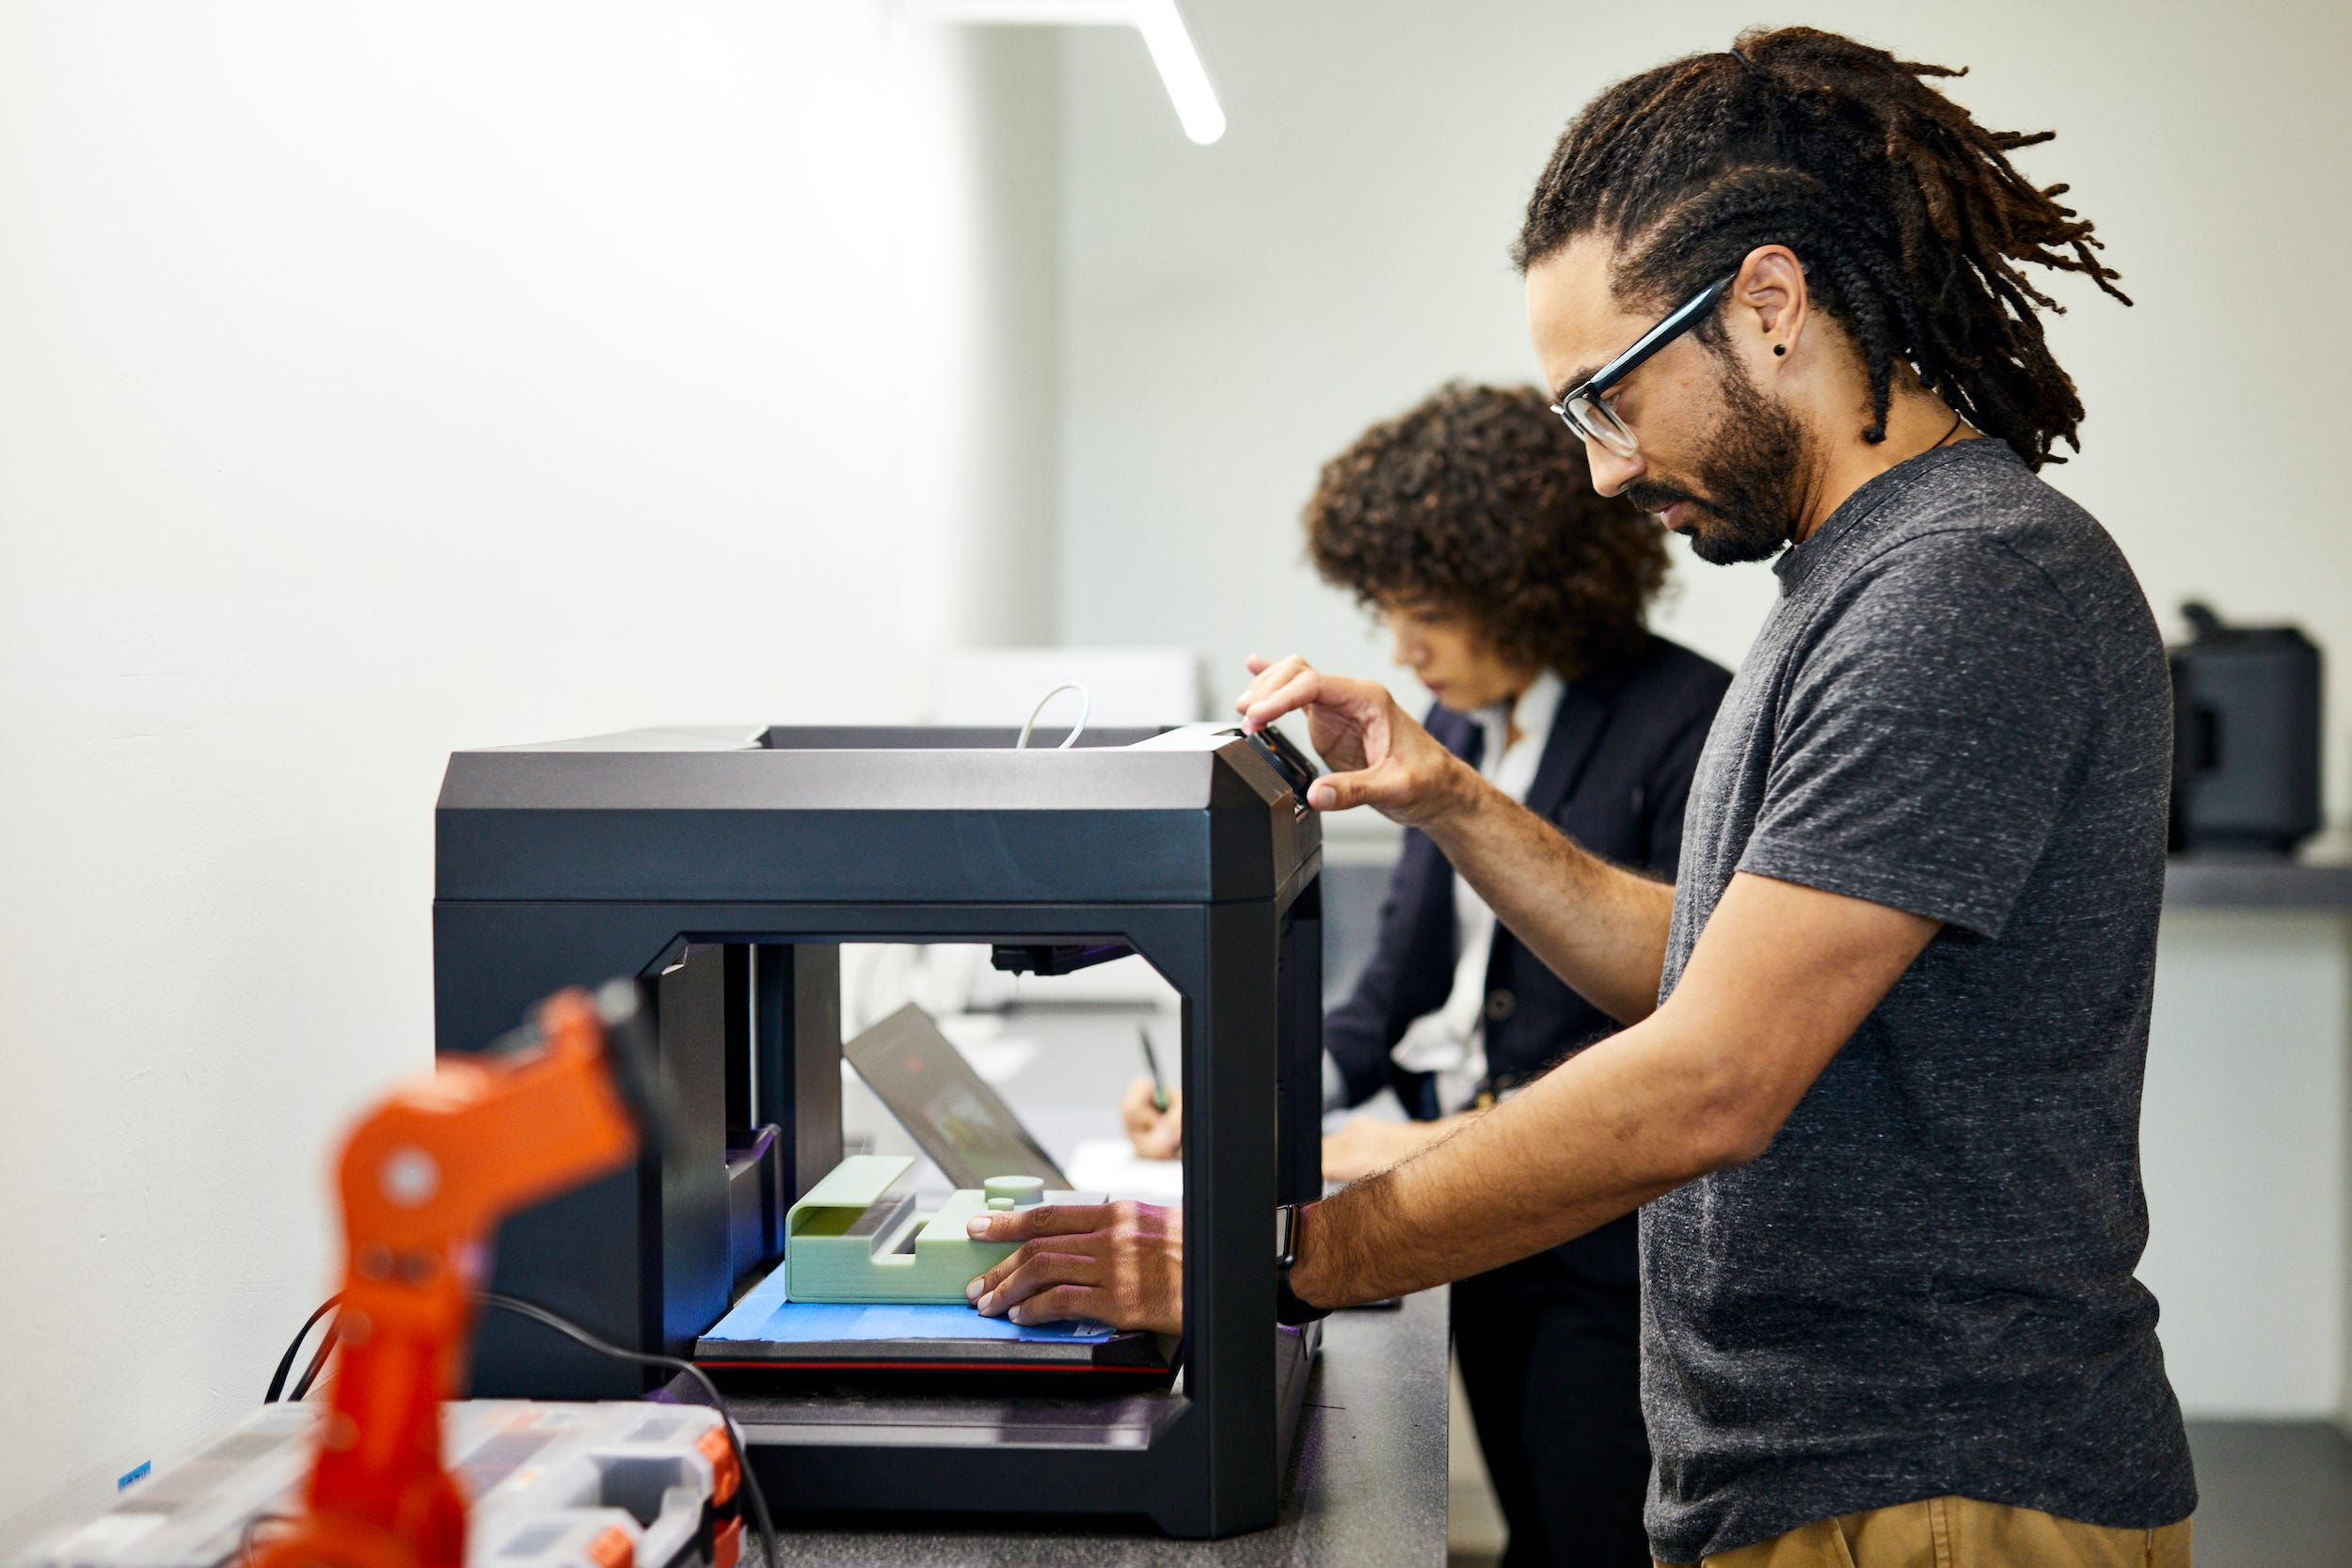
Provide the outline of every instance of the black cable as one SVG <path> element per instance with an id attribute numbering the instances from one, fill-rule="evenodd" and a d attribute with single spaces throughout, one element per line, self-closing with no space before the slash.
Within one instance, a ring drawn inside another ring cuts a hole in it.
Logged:
<path id="1" fill-rule="evenodd" d="M 308 1317 L 279 1359 L 264 1397 L 264 1403 L 278 1402 L 294 1361 L 304 1341 L 315 1324 L 342 1303 L 342 1296 L 339 1293 L 331 1296 Z"/>
<path id="2" fill-rule="evenodd" d="M 476 1304 L 503 1310 L 556 1330 L 592 1351 L 616 1360 L 675 1370 L 692 1378 L 720 1415 L 739 1468 L 741 1485 L 750 1503 L 766 1558 L 765 1568 L 780 1568 L 776 1533 L 764 1494 L 751 1465 L 729 1405 L 704 1370 L 684 1358 L 628 1350 L 600 1338 L 591 1331 L 541 1306 L 500 1293 L 482 1292 L 472 1297 Z M 341 1293 L 331 1296 L 310 1315 L 281 1356 L 265 1395 L 264 1403 L 278 1402 L 295 1357 L 311 1329 L 343 1301 Z M 338 1338 L 331 1327 L 292 1397 L 298 1400 L 308 1391 Z M 262 1519 L 248 1522 L 247 1532 Z M 246 1544 L 249 1559 L 249 1532 Z"/>
<path id="3" fill-rule="evenodd" d="M 738 1463 L 741 1485 L 752 1506 L 765 1556 L 765 1568 L 781 1568 L 775 1531 L 764 1494 L 753 1470 L 728 1404 L 706 1371 L 689 1360 L 664 1354 L 631 1351 L 600 1338 L 591 1331 L 540 1306 L 504 1294 L 483 1292 L 473 1298 L 482 1305 L 495 1307 L 553 1328 L 596 1353 L 628 1363 L 669 1369 L 691 1377 L 722 1417 L 722 1422 Z"/>
<path id="4" fill-rule="evenodd" d="M 287 1398 L 298 1402 L 307 1397 L 340 1338 L 339 1331 L 340 1318 L 329 1320 L 321 1337 L 318 1349 L 299 1381 L 295 1384 Z"/>

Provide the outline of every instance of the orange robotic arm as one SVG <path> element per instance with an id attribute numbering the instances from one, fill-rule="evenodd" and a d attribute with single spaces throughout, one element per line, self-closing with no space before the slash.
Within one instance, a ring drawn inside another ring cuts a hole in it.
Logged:
<path id="1" fill-rule="evenodd" d="M 443 1059 L 432 1075 L 399 1089 L 357 1125 L 344 1146 L 338 1174 L 348 1244 L 338 1330 L 342 1355 L 303 1514 L 259 1550 L 255 1568 L 462 1568 L 467 1500 L 440 1460 L 440 1403 L 457 1391 L 492 1230 L 511 1212 L 627 1164 L 639 1147 L 635 1119 L 616 1083 L 608 1029 L 634 1020 L 635 991 L 623 983 L 598 997 L 569 990 L 541 1004 L 536 1039 L 516 1053 Z"/>

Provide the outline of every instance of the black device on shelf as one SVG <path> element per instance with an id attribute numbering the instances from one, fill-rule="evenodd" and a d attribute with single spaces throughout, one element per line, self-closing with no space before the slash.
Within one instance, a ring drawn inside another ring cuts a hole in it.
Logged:
<path id="1" fill-rule="evenodd" d="M 2193 640 L 2169 650 L 2175 717 L 2175 753 L 2169 844 L 2174 852 L 2230 851 L 2288 854 L 2321 826 L 2322 660 L 2319 649 L 2296 626 L 2227 626 L 2202 603 L 2184 605 Z"/>
<path id="2" fill-rule="evenodd" d="M 1014 750 L 1014 731 L 912 729 L 666 730 L 453 754 L 438 803 L 434 933 L 437 1039 L 455 1053 L 495 1037 L 555 988 L 635 974 L 653 1001 L 660 1069 L 678 1108 L 679 1132 L 628 1170 L 517 1215 L 499 1237 L 494 1288 L 553 1307 L 629 1349 L 683 1355 L 783 1255 L 782 1212 L 841 1159 L 839 954 L 842 942 L 977 942 L 1048 969 L 1117 946 L 1138 952 L 1182 996 L 1185 1277 L 1182 1376 L 1096 1394 L 1051 1371 L 974 1385 L 961 1374 L 736 1401 L 753 1465 L 780 1512 L 1073 1515 L 1144 1519 L 1177 1536 L 1224 1536 L 1274 1521 L 1317 1335 L 1276 1323 L 1275 1212 L 1320 1194 L 1321 904 L 1319 819 L 1296 800 L 1297 763 L 1232 730 L 1094 731 L 1072 750 Z M 527 1323 L 487 1320 L 470 1362 L 473 1394 L 563 1399 L 630 1397 L 645 1390 L 637 1374 Z"/>

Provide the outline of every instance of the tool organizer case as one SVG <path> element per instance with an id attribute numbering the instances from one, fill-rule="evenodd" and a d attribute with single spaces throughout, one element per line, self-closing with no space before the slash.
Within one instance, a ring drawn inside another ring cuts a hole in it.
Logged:
<path id="1" fill-rule="evenodd" d="M 469 1496 L 466 1562 L 475 1568 L 734 1568 L 740 1544 L 739 1475 L 717 1411 L 651 1402 L 564 1403 L 483 1400 L 444 1405 L 444 1460 Z M 194 1452 L 129 1486 L 106 1513 L 37 1542 L 17 1568 L 236 1568 L 274 1521 L 298 1510 L 324 1404 L 291 1402 L 265 1405 Z"/>

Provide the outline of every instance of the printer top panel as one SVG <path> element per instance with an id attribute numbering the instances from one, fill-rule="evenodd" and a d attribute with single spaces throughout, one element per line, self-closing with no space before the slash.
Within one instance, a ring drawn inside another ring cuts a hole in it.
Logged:
<path id="1" fill-rule="evenodd" d="M 1068 750 L 1011 748 L 1012 731 L 664 730 L 453 754 L 438 802 L 437 893 L 441 899 L 1140 902 L 1267 897 L 1320 849 L 1318 818 L 1299 808 L 1283 775 L 1238 734 L 1201 726 L 1175 731 L 1112 731 Z"/>
<path id="2" fill-rule="evenodd" d="M 714 728 L 646 730 L 566 742 L 453 752 L 438 804 L 442 811 L 461 810 L 1077 811 L 1158 811 L 1263 805 L 1288 789 L 1237 736 L 1136 730 L 1113 732 L 1098 746 L 1013 748 L 1014 730 L 836 729 L 739 731 Z"/>

